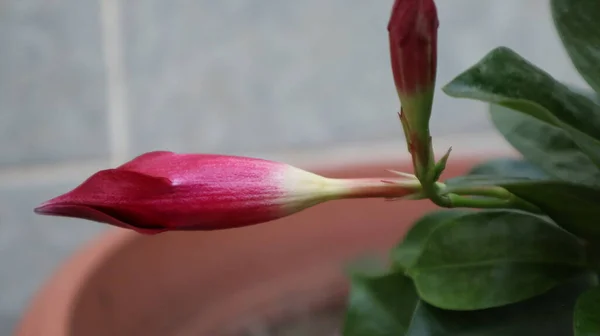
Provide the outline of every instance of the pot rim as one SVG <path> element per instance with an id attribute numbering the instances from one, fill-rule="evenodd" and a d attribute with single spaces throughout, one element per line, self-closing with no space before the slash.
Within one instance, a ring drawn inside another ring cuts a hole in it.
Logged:
<path id="1" fill-rule="evenodd" d="M 14 335 L 68 335 L 69 321 L 73 312 L 75 301 L 73 300 L 85 285 L 88 279 L 111 255 L 137 238 L 138 234 L 132 231 L 113 228 L 107 230 L 78 249 L 62 263 L 58 267 L 48 279 L 32 297 L 28 306 L 14 330 Z M 46 309 L 48 300 L 53 303 L 53 309 Z M 39 326 L 43 326 L 44 330 L 39 330 Z M 51 323 L 45 321 L 52 321 Z"/>

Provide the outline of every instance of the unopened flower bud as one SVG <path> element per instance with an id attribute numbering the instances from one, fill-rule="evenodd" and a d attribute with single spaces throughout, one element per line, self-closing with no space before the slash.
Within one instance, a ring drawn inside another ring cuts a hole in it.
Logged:
<path id="1" fill-rule="evenodd" d="M 396 0 L 393 7 L 391 16 L 388 26 L 391 60 L 393 75 L 398 94 L 401 101 L 403 118 L 407 119 L 411 131 L 418 132 L 422 129 L 427 128 L 431 111 L 436 76 L 437 56 L 437 31 L 439 24 L 436 7 L 433 0 Z"/>
<path id="2" fill-rule="evenodd" d="M 47 201 L 34 210 L 38 214 L 82 218 L 150 234 L 173 230 L 217 230 L 252 225 L 284 217 L 323 202 L 336 199 L 381 197 L 392 198 L 407 196 L 420 190 L 420 183 L 414 179 L 397 179 L 391 184 L 375 178 L 343 179 L 326 178 L 283 163 L 252 158 L 232 156 L 196 154 L 182 154 L 160 151 L 144 154 L 117 168 L 97 172 L 72 191 Z"/>

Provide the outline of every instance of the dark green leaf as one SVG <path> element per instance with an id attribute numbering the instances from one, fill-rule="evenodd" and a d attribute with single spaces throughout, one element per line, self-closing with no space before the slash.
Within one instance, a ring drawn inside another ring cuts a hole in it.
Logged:
<path id="1" fill-rule="evenodd" d="M 427 238 L 431 232 L 441 225 L 456 218 L 465 214 L 472 213 L 472 210 L 454 209 L 452 210 L 447 210 L 431 212 L 427 214 L 414 223 L 401 243 L 394 248 L 391 252 L 391 259 L 394 267 L 401 269 L 406 269 L 410 267 L 418 257 Z"/>
<path id="2" fill-rule="evenodd" d="M 528 300 L 498 308 L 475 311 L 454 311 L 442 310 L 423 303 L 419 304 L 407 336 L 542 336 L 566 336 L 573 335 L 573 311 L 577 297 L 591 285 L 593 279 L 588 275 L 582 275 L 567 282 L 555 288 L 544 294 Z"/>
<path id="3" fill-rule="evenodd" d="M 443 89 L 447 94 L 454 97 L 475 99 L 503 106 L 523 113 L 549 124 L 565 130 L 571 138 L 596 165 L 600 166 L 600 142 L 597 138 L 600 134 L 600 106 L 588 98 L 570 89 L 565 85 L 553 79 L 550 75 L 529 62 L 508 48 L 502 47 L 494 50 L 487 55 L 478 63 L 447 84 Z"/>
<path id="4" fill-rule="evenodd" d="M 600 200 L 600 190 L 594 189 L 580 185 L 570 184 L 563 182 L 550 181 L 545 183 L 534 183 L 528 184 L 524 183 L 504 184 L 503 186 L 511 192 L 537 206 L 560 226 L 569 231 L 583 238 L 595 240 L 600 238 L 600 207 L 598 207 L 598 200 Z"/>
<path id="5" fill-rule="evenodd" d="M 600 12 L 600 1 L 596 0 L 552 0 L 551 5 L 554 22 L 560 37 L 574 65 L 582 76 L 596 92 L 600 92 L 600 22 L 597 17 Z"/>
<path id="6" fill-rule="evenodd" d="M 405 335 L 410 325 L 416 307 L 419 301 L 412 280 L 399 271 L 377 276 L 353 276 L 351 283 L 351 288 L 343 331 L 344 336 L 401 336 Z"/>
<path id="7" fill-rule="evenodd" d="M 581 150 L 570 138 L 566 132 L 559 128 L 555 127 L 524 114 L 496 105 L 490 105 L 490 111 L 492 120 L 495 126 L 511 145 L 521 153 L 526 160 L 541 168 L 545 172 L 551 176 L 562 180 L 593 185 L 600 185 L 600 170 Z"/>
<path id="8" fill-rule="evenodd" d="M 546 177 L 545 173 L 535 166 L 528 162 L 521 159 L 503 158 L 498 159 L 493 159 L 480 164 L 472 168 L 468 174 L 471 175 L 484 175 L 508 177 L 544 178 Z"/>
<path id="9" fill-rule="evenodd" d="M 545 180 L 538 180 L 511 178 L 500 178 L 492 176 L 479 176 L 475 175 L 462 177 L 446 181 L 451 193 L 453 187 L 459 187 L 479 185 L 495 185 L 503 187 L 519 197 L 537 206 L 557 224 L 563 228 L 585 239 L 600 241 L 600 208 L 598 204 L 600 197 L 600 190 L 595 188 L 569 182 Z"/>
<path id="10" fill-rule="evenodd" d="M 571 85 L 569 86 L 571 90 L 580 94 L 586 97 L 592 101 L 596 104 L 600 104 L 600 93 L 596 93 L 595 91 L 591 90 L 588 88 L 583 88 L 576 86 Z"/>
<path id="11" fill-rule="evenodd" d="M 418 258 L 408 272 L 413 279 L 420 297 L 425 301 L 439 308 L 455 310 L 474 310 L 500 306 L 521 301 L 543 293 L 564 281 L 583 271 L 586 267 L 586 257 L 584 248 L 576 237 L 535 215 L 513 211 L 494 210 L 463 215 L 443 224 L 431 232 Z"/>
<path id="12" fill-rule="evenodd" d="M 575 336 L 600 336 L 600 287 L 595 287 L 582 294 L 577 301 L 574 316 L 574 322 Z"/>

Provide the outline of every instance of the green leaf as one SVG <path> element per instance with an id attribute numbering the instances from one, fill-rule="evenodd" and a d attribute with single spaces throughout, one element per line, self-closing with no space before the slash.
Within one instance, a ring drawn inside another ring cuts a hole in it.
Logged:
<path id="1" fill-rule="evenodd" d="M 566 230 L 583 238 L 593 240 L 600 239 L 600 222 L 599 224 L 600 209 L 598 202 L 600 195 L 600 190 L 580 185 L 572 184 L 565 182 L 550 181 L 543 183 L 513 183 L 503 184 L 502 186 L 519 197 L 537 206 L 560 226 Z"/>
<path id="2" fill-rule="evenodd" d="M 395 247 L 391 252 L 391 258 L 393 267 L 400 269 L 407 269 L 414 263 L 421 252 L 422 248 L 431 232 L 441 225 L 447 222 L 466 214 L 474 212 L 470 210 L 456 209 L 446 210 L 431 212 L 425 215 L 415 222 L 406 234 L 402 242 Z"/>
<path id="3" fill-rule="evenodd" d="M 587 240 L 600 241 L 600 208 L 597 203 L 600 198 L 600 189 L 563 181 L 523 179 L 517 178 L 500 178 L 492 176 L 466 176 L 445 181 L 450 193 L 454 187 L 494 185 L 503 187 L 519 197 L 535 205 L 560 226 L 566 230 Z"/>
<path id="4" fill-rule="evenodd" d="M 513 177 L 540 178 L 545 178 L 545 173 L 535 166 L 528 162 L 521 159 L 503 158 L 498 159 L 493 159 L 482 163 L 474 167 L 469 171 L 468 175 L 486 175 L 490 176 Z"/>
<path id="5" fill-rule="evenodd" d="M 475 311 L 451 311 L 439 309 L 424 303 L 418 304 L 409 332 L 405 336 L 531 336 L 535 335 L 552 336 L 562 336 L 573 335 L 573 311 L 577 297 L 592 285 L 592 277 L 586 274 L 570 280 L 544 294 L 528 300 L 502 307 Z"/>
<path id="6" fill-rule="evenodd" d="M 347 311 L 343 329 L 343 335 L 348 336 L 401 336 L 406 334 L 412 320 L 415 309 L 419 301 L 412 280 L 400 272 L 392 272 L 387 274 L 376 276 L 356 276 L 352 277 Z"/>
<path id="7" fill-rule="evenodd" d="M 582 294 L 577 301 L 574 316 L 574 322 L 575 336 L 600 336 L 600 287 L 595 287 Z"/>
<path id="8" fill-rule="evenodd" d="M 577 238 L 538 216 L 514 211 L 495 210 L 478 212 L 461 216 L 443 224 L 431 232 L 418 258 L 408 272 L 413 279 L 420 297 L 430 304 L 443 309 L 460 310 L 475 310 L 501 306 L 521 301 L 543 293 L 584 270 L 586 266 L 586 257 L 584 248 Z"/>
<path id="9" fill-rule="evenodd" d="M 598 21 L 598 13 L 600 13 L 600 1 L 596 0 L 551 0 L 551 10 L 555 25 L 561 39 L 574 65 L 582 76 L 596 92 L 600 92 L 600 21 Z"/>
<path id="10" fill-rule="evenodd" d="M 546 173 L 551 176 L 562 180 L 600 186 L 600 170 L 573 141 L 566 132 L 559 128 L 550 125 L 532 117 L 497 105 L 490 105 L 491 118 L 495 126 L 511 145 L 521 153 L 526 160 L 541 168 Z"/>
<path id="11" fill-rule="evenodd" d="M 592 101 L 596 104 L 600 104 L 600 93 L 596 93 L 595 91 L 591 90 L 588 88 L 582 88 L 577 86 L 571 85 L 569 85 L 570 89 L 575 92 L 580 94 L 586 97 Z"/>
<path id="12" fill-rule="evenodd" d="M 475 99 L 503 106 L 531 116 L 546 123 L 560 128 L 566 131 L 570 137 L 595 164 L 600 166 L 600 141 L 596 138 L 600 133 L 600 106 L 585 96 L 570 89 L 565 85 L 553 79 L 550 75 L 529 62 L 510 49 L 501 47 L 492 51 L 479 62 L 446 85 L 443 89 L 445 93 L 453 97 Z"/>
<path id="13" fill-rule="evenodd" d="M 544 294 L 528 300 L 498 308 L 474 311 L 453 311 L 438 309 L 419 300 L 411 280 L 399 272 L 395 272 L 377 276 L 362 276 L 352 278 L 349 300 L 343 332 L 344 336 L 505 336 L 528 336 L 533 335 L 556 336 L 572 335 L 573 325 L 573 310 L 578 296 L 590 287 L 595 279 L 587 273 L 569 280 Z"/>

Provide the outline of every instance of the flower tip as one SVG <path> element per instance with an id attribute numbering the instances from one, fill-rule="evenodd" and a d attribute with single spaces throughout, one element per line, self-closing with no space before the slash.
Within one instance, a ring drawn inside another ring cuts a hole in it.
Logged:
<path id="1" fill-rule="evenodd" d="M 411 25 L 414 25 L 416 17 L 423 18 L 432 23 L 436 29 L 439 25 L 439 21 L 437 13 L 437 8 L 434 0 L 396 0 L 393 5 L 390 18 L 388 22 L 387 30 L 391 32 L 396 29 L 399 32 L 408 32 L 407 28 L 411 28 Z"/>
<path id="2" fill-rule="evenodd" d="M 48 215 L 52 214 L 51 207 L 45 204 L 42 204 L 34 208 L 34 212 L 35 214 L 44 215 Z"/>
<path id="3" fill-rule="evenodd" d="M 35 214 L 51 216 L 77 217 L 73 211 L 74 208 L 78 208 L 78 206 L 62 204 L 58 203 L 53 203 L 52 200 L 45 202 L 34 208 L 34 212 Z"/>
<path id="4" fill-rule="evenodd" d="M 55 199 L 51 199 L 49 200 L 44 202 L 34 208 L 34 212 L 35 214 L 44 215 L 61 215 L 62 212 L 60 211 L 61 207 L 59 203 L 54 202 Z"/>
<path id="5" fill-rule="evenodd" d="M 141 227 L 130 224 L 92 207 L 82 205 L 54 203 L 52 199 L 34 208 L 34 213 L 41 215 L 66 217 L 89 220 L 101 223 L 109 224 L 115 227 L 129 229 L 141 234 L 152 235 L 167 231 L 167 228 Z"/>

